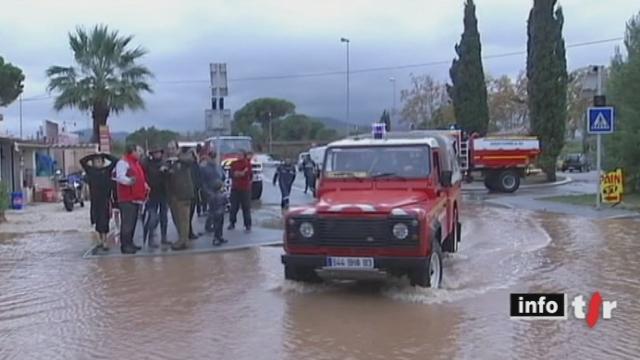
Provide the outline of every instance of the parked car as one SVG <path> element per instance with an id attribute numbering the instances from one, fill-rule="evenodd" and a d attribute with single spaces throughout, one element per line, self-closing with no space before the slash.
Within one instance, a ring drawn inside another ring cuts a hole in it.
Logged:
<path id="1" fill-rule="evenodd" d="M 567 171 L 571 171 L 575 170 L 581 172 L 586 171 L 586 172 L 590 171 L 590 166 L 589 162 L 587 158 L 584 154 L 568 154 L 563 161 L 561 168 L 561 171 L 565 172 Z"/>
<path id="2" fill-rule="evenodd" d="M 282 161 L 274 159 L 271 155 L 267 154 L 255 154 L 253 158 L 255 160 L 262 163 L 264 167 L 276 167 L 282 163 Z"/>

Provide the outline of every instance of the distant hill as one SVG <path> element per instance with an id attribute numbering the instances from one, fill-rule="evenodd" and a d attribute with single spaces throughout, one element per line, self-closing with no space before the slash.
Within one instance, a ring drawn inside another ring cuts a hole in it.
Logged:
<path id="1" fill-rule="evenodd" d="M 92 131 L 94 130 L 90 129 L 85 129 L 81 130 L 75 131 L 73 133 L 77 134 L 81 143 L 87 143 L 91 141 Z M 113 141 L 122 142 L 124 142 L 126 138 L 129 134 L 128 132 L 112 132 L 111 134 Z"/>

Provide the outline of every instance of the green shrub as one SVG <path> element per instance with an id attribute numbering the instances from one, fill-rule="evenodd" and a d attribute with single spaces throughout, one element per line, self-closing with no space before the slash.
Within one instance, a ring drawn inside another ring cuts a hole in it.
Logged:
<path id="1" fill-rule="evenodd" d="M 7 185 L 3 182 L 0 182 L 0 213 L 3 212 L 9 208 L 10 199 L 9 198 L 9 189 Z"/>

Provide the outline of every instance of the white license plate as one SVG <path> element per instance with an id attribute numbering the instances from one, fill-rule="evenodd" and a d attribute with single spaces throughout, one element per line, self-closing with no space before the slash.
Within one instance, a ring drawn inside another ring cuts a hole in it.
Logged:
<path id="1" fill-rule="evenodd" d="M 351 257 L 327 257 L 327 267 L 334 268 L 360 269 L 374 269 L 374 262 L 373 258 Z"/>

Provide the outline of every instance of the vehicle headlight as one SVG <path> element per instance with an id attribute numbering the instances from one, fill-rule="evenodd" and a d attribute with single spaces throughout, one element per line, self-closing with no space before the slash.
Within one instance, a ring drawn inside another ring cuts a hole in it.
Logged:
<path id="1" fill-rule="evenodd" d="M 394 236 L 399 240 L 403 240 L 407 238 L 409 234 L 409 230 L 406 224 L 402 223 L 396 223 L 393 227 L 392 231 Z"/>
<path id="2" fill-rule="evenodd" d="M 300 224 L 299 229 L 300 234 L 305 238 L 309 238 L 313 237 L 314 233 L 314 229 L 313 225 L 309 222 L 304 222 Z"/>

